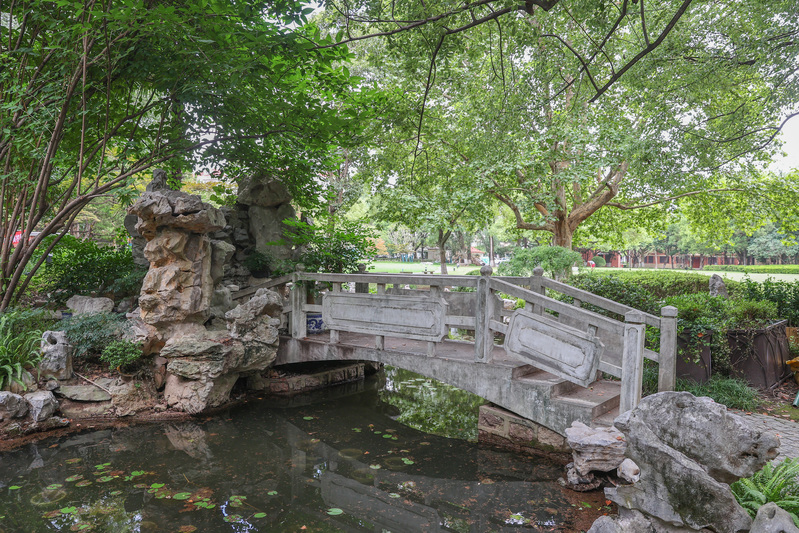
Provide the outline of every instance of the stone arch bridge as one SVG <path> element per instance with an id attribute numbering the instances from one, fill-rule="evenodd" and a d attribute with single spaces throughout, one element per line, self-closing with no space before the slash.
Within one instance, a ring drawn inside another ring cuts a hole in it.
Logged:
<path id="1" fill-rule="evenodd" d="M 354 274 L 327 274 L 299 271 L 238 293 L 236 299 L 244 298 L 263 287 L 279 289 L 290 284 L 292 290 L 283 311 L 287 334 L 281 336 L 276 364 L 342 360 L 367 360 L 391 365 L 434 378 L 478 395 L 495 404 L 563 435 L 574 420 L 591 425 L 609 425 L 618 414 L 636 406 L 641 397 L 644 358 L 659 363 L 658 390 L 673 390 L 675 382 L 677 309 L 665 306 L 658 317 L 544 277 L 540 268 L 529 278 L 492 276 L 491 267 L 482 267 L 480 276 L 358 273 Z M 321 314 L 327 332 L 308 335 L 308 314 Z M 645 347 L 645 328 L 660 330 L 658 351 Z M 307 303 L 308 286 L 315 284 L 327 287 L 319 303 Z M 457 340 L 448 338 L 453 330 L 468 332 Z"/>

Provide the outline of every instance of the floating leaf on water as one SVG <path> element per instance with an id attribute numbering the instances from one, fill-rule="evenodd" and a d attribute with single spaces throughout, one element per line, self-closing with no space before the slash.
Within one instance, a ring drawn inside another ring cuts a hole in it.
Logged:
<path id="1" fill-rule="evenodd" d="M 58 483 L 52 483 L 46 487 L 46 490 L 55 490 L 63 487 L 63 485 Z"/>
<path id="2" fill-rule="evenodd" d="M 320 441 L 320 439 L 316 438 L 311 438 L 309 442 L 313 444 L 319 443 Z"/>
<path id="3" fill-rule="evenodd" d="M 357 428 L 352 428 L 352 432 L 353 430 L 354 432 L 359 433 L 363 431 L 361 430 L 363 429 L 355 427 Z"/>
<path id="4" fill-rule="evenodd" d="M 109 462 L 107 463 L 106 463 L 95 465 L 95 469 L 99 469 L 101 470 L 107 468 L 111 463 Z"/>
<path id="5" fill-rule="evenodd" d="M 381 434 L 382 432 L 378 430 L 373 432 L 375 433 L 373 434 Z"/>
<path id="6" fill-rule="evenodd" d="M 55 509 L 57 510 L 52 510 L 47 512 L 42 515 L 43 518 L 49 519 L 54 518 L 61 515 L 61 513 L 60 509 Z"/>
<path id="7" fill-rule="evenodd" d="M 75 464 L 80 462 L 83 460 L 80 458 L 70 458 L 65 461 L 65 463 L 70 464 Z"/>
<path id="8" fill-rule="evenodd" d="M 425 446 L 429 446 L 430 444 L 430 442 L 421 442 L 418 444 Z"/>
<path id="9" fill-rule="evenodd" d="M 344 511 L 342 509 L 338 508 L 331 508 L 327 510 L 327 514 L 333 516 L 341 515 Z"/>
<path id="10" fill-rule="evenodd" d="M 386 434 L 383 434 L 383 438 L 390 439 L 392 438 L 392 435 L 388 433 L 384 433 Z"/>
<path id="11" fill-rule="evenodd" d="M 77 523 L 72 525 L 70 528 L 71 531 L 87 531 L 94 528 L 93 524 L 92 524 L 85 522 L 80 522 L 82 523 Z"/>
<path id="12" fill-rule="evenodd" d="M 77 508 L 74 506 L 68 506 L 70 507 L 65 507 L 60 509 L 61 514 L 72 514 L 76 512 Z"/>
<path id="13" fill-rule="evenodd" d="M 186 500 L 190 498 L 192 493 L 188 492 L 180 492 L 173 495 L 172 498 L 176 500 Z"/>
<path id="14" fill-rule="evenodd" d="M 312 420 L 315 418 L 312 416 L 305 416 L 304 415 L 303 420 L 308 420 L 306 421 Z"/>
<path id="15" fill-rule="evenodd" d="M 9 486 L 9 490 L 18 490 L 22 487 L 21 486 L 13 485 L 11 486 Z"/>
<path id="16" fill-rule="evenodd" d="M 66 478 L 65 482 L 73 482 L 81 480 L 84 476 L 80 474 L 76 474 Z"/>
<path id="17" fill-rule="evenodd" d="M 241 515 L 237 515 L 233 514 L 235 515 L 229 515 L 224 517 L 223 520 L 226 522 L 230 523 L 234 523 L 242 521 L 242 519 Z"/>
<path id="18" fill-rule="evenodd" d="M 166 485 L 163 483 L 153 483 L 149 486 L 152 488 L 157 489 L 164 487 Z"/>
<path id="19" fill-rule="evenodd" d="M 377 464 L 373 464 L 369 466 L 371 467 L 369 468 L 376 470 L 381 468 L 381 465 Z"/>
<path id="20" fill-rule="evenodd" d="M 258 512 L 260 513 L 256 513 L 252 516 L 255 518 L 263 518 L 267 516 L 267 514 L 263 512 Z"/>
<path id="21" fill-rule="evenodd" d="M 98 484 L 99 483 L 106 483 L 111 481 L 115 478 L 111 476 L 103 476 L 97 479 Z"/>
<path id="22" fill-rule="evenodd" d="M 411 465 L 415 462 L 408 458 L 402 458 L 403 463 L 407 465 Z"/>
<path id="23" fill-rule="evenodd" d="M 267 495 L 273 496 L 278 494 L 278 491 L 273 490 L 268 492 L 267 491 Z"/>
<path id="24" fill-rule="evenodd" d="M 88 480 L 84 480 L 77 482 L 75 486 L 78 487 L 84 487 L 93 484 L 93 482 Z"/>
<path id="25" fill-rule="evenodd" d="M 134 488 L 142 489 L 144 488 L 148 488 L 149 486 L 148 484 L 144 483 L 138 483 L 134 485 Z"/>
<path id="26" fill-rule="evenodd" d="M 197 527 L 192 525 L 183 525 L 178 529 L 178 533 L 193 533 L 197 531 Z"/>
<path id="27" fill-rule="evenodd" d="M 397 493 L 389 493 L 389 496 L 392 498 L 401 498 L 401 495 Z"/>
<path id="28" fill-rule="evenodd" d="M 109 492 L 109 495 L 114 496 L 122 494 L 122 491 L 118 490 L 117 490 Z"/>

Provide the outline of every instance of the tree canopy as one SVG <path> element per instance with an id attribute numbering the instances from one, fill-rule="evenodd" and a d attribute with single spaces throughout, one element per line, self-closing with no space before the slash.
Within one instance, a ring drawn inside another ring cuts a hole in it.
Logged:
<path id="1" fill-rule="evenodd" d="M 50 234 L 63 235 L 80 212 L 93 198 L 120 193 L 132 179 L 157 164 L 175 173 L 200 167 L 235 177 L 254 172 L 281 176 L 298 199 L 313 200 L 314 175 L 325 170 L 337 159 L 338 147 L 352 143 L 360 127 L 359 115 L 373 95 L 344 68 L 349 52 L 345 47 L 317 48 L 312 43 L 328 42 L 307 19 L 312 10 L 298 1 L 260 2 L 229 0 L 178 3 L 144 0 L 60 0 L 53 2 L 35 0 L 24 2 L 0 1 L 0 236 L 0 310 L 7 307 L 39 265 L 29 266 L 35 248 Z M 23 233 L 19 246 L 11 247 L 15 231 Z"/>

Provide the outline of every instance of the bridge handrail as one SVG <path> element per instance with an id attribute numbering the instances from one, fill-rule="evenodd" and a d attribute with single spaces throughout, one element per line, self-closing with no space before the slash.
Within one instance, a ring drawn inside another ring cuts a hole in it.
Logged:
<path id="1" fill-rule="evenodd" d="M 617 349 L 609 360 L 600 360 L 599 369 L 622 380 L 621 411 L 633 408 L 640 401 L 644 357 L 659 363 L 658 391 L 674 390 L 676 378 L 676 336 L 677 310 L 671 306 L 662 308 L 660 317 L 640 311 L 628 306 L 543 276 L 543 269 L 537 268 L 531 277 L 492 276 L 492 269 L 483 266 L 480 276 L 466 275 L 451 275 L 372 273 L 323 273 L 305 272 L 301 265 L 294 274 L 272 280 L 253 289 L 274 287 L 292 282 L 296 286 L 306 282 L 322 282 L 331 286 L 334 293 L 340 292 L 343 283 L 354 283 L 356 292 L 369 292 L 368 284 L 377 284 L 377 295 L 386 294 L 386 286 L 422 285 L 431 287 L 428 298 L 440 298 L 444 287 L 461 287 L 475 289 L 474 317 L 444 313 L 445 324 L 457 327 L 474 328 L 475 362 L 490 362 L 494 348 L 494 335 L 507 333 L 507 326 L 502 320 L 501 304 L 496 297 L 500 293 L 524 300 L 526 309 L 539 314 L 549 311 L 556 313 L 559 321 L 567 325 L 575 323 L 602 331 Z M 306 336 L 305 312 L 319 312 L 323 306 L 307 303 L 305 290 L 291 290 L 290 303 L 284 309 L 284 313 L 291 313 L 291 335 L 300 339 Z M 657 352 L 644 347 L 645 326 L 660 329 L 660 346 Z M 623 321 L 583 308 L 583 304 L 588 304 L 625 317 Z M 572 304 L 545 295 L 547 289 L 571 297 Z M 428 356 L 435 353 L 435 342 L 428 342 Z M 331 330 L 331 342 L 338 342 L 339 331 Z M 376 346 L 382 350 L 383 338 L 380 334 L 376 339 Z"/>

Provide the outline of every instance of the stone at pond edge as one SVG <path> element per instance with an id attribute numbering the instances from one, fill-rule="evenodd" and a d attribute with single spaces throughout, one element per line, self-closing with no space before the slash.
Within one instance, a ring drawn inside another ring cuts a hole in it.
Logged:
<path id="1" fill-rule="evenodd" d="M 774 503 L 768 503 L 760 507 L 751 528 L 751 533 L 799 533 L 799 528 L 796 527 L 789 513 L 779 507 Z"/>
<path id="2" fill-rule="evenodd" d="M 20 395 L 5 391 L 1 391 L 0 394 L 0 420 L 4 420 L 10 418 L 19 418 L 24 416 L 28 413 L 29 405 L 27 401 Z"/>
<path id="3" fill-rule="evenodd" d="M 699 530 L 671 525 L 645 515 L 637 511 L 633 511 L 620 508 L 620 516 L 614 517 L 602 516 L 597 519 L 586 533 L 697 533 L 698 530 L 702 533 L 713 533 L 708 529 Z"/>
<path id="4" fill-rule="evenodd" d="M 623 462 L 626 445 L 623 434 L 614 427 L 602 427 L 592 428 L 581 422 L 575 420 L 570 428 L 565 429 L 568 445 L 573 449 L 574 466 L 577 472 L 583 477 L 592 471 L 608 472 L 616 469 Z"/>
<path id="5" fill-rule="evenodd" d="M 579 492 L 584 492 L 596 489 L 600 486 L 601 481 L 595 477 L 595 475 L 590 472 L 582 476 L 576 469 L 574 463 L 570 463 L 565 467 L 566 473 L 566 477 L 565 486 L 570 489 Z"/>
<path id="6" fill-rule="evenodd" d="M 617 469 L 617 476 L 621 479 L 629 483 L 636 483 L 640 478 L 640 469 L 633 461 L 628 458 L 625 458 Z"/>
<path id="7" fill-rule="evenodd" d="M 25 399 L 30 405 L 30 415 L 34 422 L 41 422 L 49 418 L 55 413 L 58 408 L 58 403 L 52 392 L 48 391 L 39 391 L 23 395 Z"/>
<path id="8" fill-rule="evenodd" d="M 33 392 L 38 390 L 38 386 L 31 373 L 24 369 L 20 377 L 22 384 L 12 380 L 8 387 L 8 391 L 17 394 L 23 394 Z"/>
<path id="9" fill-rule="evenodd" d="M 112 399 L 111 395 L 105 391 L 93 385 L 74 385 L 70 386 L 61 386 L 56 394 L 58 394 L 74 401 L 91 402 L 96 402 L 107 401 Z"/>
<path id="10" fill-rule="evenodd" d="M 73 373 L 72 362 L 74 347 L 68 342 L 65 331 L 45 331 L 42 336 L 41 344 L 42 358 L 38 366 L 39 370 L 39 376 L 43 378 L 70 379 Z"/>
<path id="11" fill-rule="evenodd" d="M 704 528 L 727 532 L 748 531 L 752 521 L 746 511 L 737 503 L 727 483 L 751 474 L 760 469 L 766 461 L 776 456 L 778 443 L 775 437 L 755 431 L 742 420 L 708 398 L 697 398 L 689 393 L 663 392 L 644 398 L 637 408 L 619 416 L 614 423 L 627 437 L 627 456 L 641 468 L 641 478 L 637 483 L 606 490 L 606 496 L 623 508 L 637 510 L 672 525 L 700 530 Z"/>

